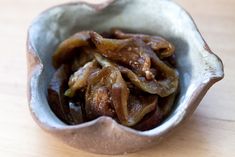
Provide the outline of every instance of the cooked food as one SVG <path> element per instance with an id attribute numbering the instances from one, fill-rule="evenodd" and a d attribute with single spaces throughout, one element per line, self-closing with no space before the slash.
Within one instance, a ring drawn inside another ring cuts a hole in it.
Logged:
<path id="1" fill-rule="evenodd" d="M 50 83 L 48 90 L 48 101 L 51 108 L 58 118 L 68 124 L 73 125 L 92 120 L 101 116 L 107 116 L 111 117 L 121 124 L 139 130 L 147 130 L 155 127 L 161 123 L 164 118 L 168 116 L 171 110 L 179 88 L 179 79 L 175 64 L 174 46 L 169 42 L 161 37 L 141 34 L 135 34 L 125 33 L 120 30 L 114 29 L 105 37 L 93 31 L 87 31 L 79 32 L 60 43 L 52 58 L 52 61 L 56 71 Z"/>

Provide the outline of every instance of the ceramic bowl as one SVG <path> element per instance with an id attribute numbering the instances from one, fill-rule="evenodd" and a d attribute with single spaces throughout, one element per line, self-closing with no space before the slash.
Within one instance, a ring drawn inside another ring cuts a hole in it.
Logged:
<path id="1" fill-rule="evenodd" d="M 172 1 L 168 0 L 107 0 L 101 4 L 90 4 L 86 2 L 69 3 L 53 7 L 45 11 L 34 20 L 28 30 L 27 54 L 28 60 L 28 97 L 30 110 L 34 119 L 40 126 L 43 129 L 57 137 L 66 143 L 76 148 L 95 153 L 104 154 L 120 154 L 128 152 L 132 152 L 146 148 L 154 144 L 158 143 L 192 114 L 209 88 L 216 82 L 223 78 L 223 66 L 221 61 L 209 48 L 203 39 L 192 19 L 186 11 Z M 51 60 L 51 56 L 60 42 L 76 32 L 84 30 L 93 30 L 99 32 L 107 31 L 114 27 L 130 30 L 130 31 L 162 36 L 172 42 L 176 47 L 177 69 L 178 67 L 180 78 L 180 94 L 176 100 L 174 109 L 168 118 L 159 126 L 153 129 L 146 131 L 137 131 L 121 125 L 109 117 L 101 117 L 89 122 L 84 123 L 79 125 L 69 126 L 60 121 L 50 109 L 47 99 L 47 88 L 50 80 L 55 70 L 52 65 Z"/>

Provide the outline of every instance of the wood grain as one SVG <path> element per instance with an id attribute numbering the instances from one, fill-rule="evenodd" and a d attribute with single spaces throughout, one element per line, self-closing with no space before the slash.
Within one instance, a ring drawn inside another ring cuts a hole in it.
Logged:
<path id="1" fill-rule="evenodd" d="M 173 156 L 178 157 L 222 157 L 220 156 L 229 157 L 235 156 L 235 80 L 235 72 L 234 68 L 235 64 L 235 0 L 177 0 L 177 2 L 190 12 L 198 26 L 199 29 L 212 50 L 223 59 L 225 67 L 225 78 L 220 82 L 211 88 L 190 120 L 159 145 L 140 152 L 126 155 L 128 157 L 144 156 L 155 157 L 169 157 Z M 0 29 L 1 33 L 0 40 L 1 45 L 0 58 L 0 102 L 1 106 L 0 113 L 0 157 L 41 157 L 50 156 L 63 157 L 68 156 L 73 157 L 81 156 L 86 157 L 90 156 L 95 157 L 101 156 L 74 149 L 64 144 L 41 130 L 32 119 L 28 110 L 26 94 L 26 48 L 25 48 L 27 28 L 34 17 L 47 8 L 56 4 L 67 2 L 66 0 L 0 0 Z"/>

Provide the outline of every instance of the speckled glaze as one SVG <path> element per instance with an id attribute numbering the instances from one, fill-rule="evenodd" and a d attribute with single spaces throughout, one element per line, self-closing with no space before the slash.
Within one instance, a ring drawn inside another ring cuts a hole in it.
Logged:
<path id="1" fill-rule="evenodd" d="M 209 88 L 216 82 L 223 78 L 223 66 L 221 61 L 209 48 L 201 36 L 190 16 L 181 7 L 169 0 L 108 0 L 101 4 L 94 5 L 83 2 L 65 4 L 53 7 L 45 11 L 34 20 L 28 31 L 27 51 L 28 63 L 28 95 L 29 107 L 33 117 L 40 127 L 70 145 L 76 148 L 95 153 L 104 154 L 122 154 L 128 152 L 132 152 L 143 149 L 154 144 L 158 143 L 192 114 Z M 151 130 L 142 132 L 131 129 L 121 125 L 110 118 L 106 117 L 102 117 L 79 125 L 69 126 L 59 120 L 50 109 L 47 100 L 47 88 L 50 80 L 55 70 L 52 66 L 51 61 L 51 57 L 57 46 L 60 42 L 76 32 L 84 30 L 94 30 L 98 32 L 106 31 L 114 27 L 124 29 L 131 31 L 162 36 L 169 40 L 176 46 L 177 66 L 180 77 L 180 94 L 176 101 L 174 109 L 169 117 L 159 126 Z"/>

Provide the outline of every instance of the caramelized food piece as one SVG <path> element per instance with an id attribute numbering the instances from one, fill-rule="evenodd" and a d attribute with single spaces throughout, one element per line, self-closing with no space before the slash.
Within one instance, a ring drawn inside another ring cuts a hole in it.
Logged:
<path id="1" fill-rule="evenodd" d="M 161 81 L 165 86 L 169 87 L 169 91 L 168 94 L 164 95 L 161 96 L 163 97 L 168 96 L 173 93 L 178 89 L 179 81 L 179 79 L 178 72 L 174 69 L 170 67 L 161 60 L 158 57 L 153 51 L 149 50 L 150 51 L 146 51 L 151 58 L 152 64 L 154 68 L 161 72 L 161 77 L 164 77 L 161 80 Z"/>
<path id="2" fill-rule="evenodd" d="M 55 73 L 49 85 L 48 92 L 48 101 L 52 110 L 56 115 L 56 116 L 62 120 L 62 121 L 67 122 L 71 121 L 71 117 L 69 115 L 69 110 L 68 101 L 67 97 L 64 96 L 64 92 L 66 89 L 69 76 L 69 70 L 68 66 L 64 65 L 62 65 Z"/>
<path id="3" fill-rule="evenodd" d="M 176 85 L 176 88 L 174 83 L 173 85 L 169 80 L 161 80 L 157 81 L 156 79 L 150 80 L 145 79 L 147 78 L 137 76 L 136 74 L 127 68 L 126 68 L 122 66 L 118 66 L 118 68 L 121 72 L 122 74 L 126 75 L 135 86 L 141 89 L 146 92 L 150 93 L 151 94 L 157 94 L 162 97 L 168 96 L 169 95 L 174 92 L 177 87 Z"/>
<path id="4" fill-rule="evenodd" d="M 67 63 L 74 57 L 74 53 L 77 51 L 73 51 L 77 48 L 85 46 L 89 46 L 89 42 L 88 41 L 90 38 L 89 31 L 83 31 L 85 32 L 80 32 L 75 34 L 71 37 L 65 40 L 59 45 L 54 54 L 52 57 L 53 57 L 53 64 L 55 68 L 59 68 L 61 64 Z"/>
<path id="5" fill-rule="evenodd" d="M 113 117 L 115 112 L 114 113 L 114 108 L 112 103 L 111 92 L 112 85 L 116 83 L 119 83 L 123 85 L 123 93 L 127 96 L 129 91 L 128 90 L 124 81 L 120 75 L 122 75 L 115 68 L 111 67 L 106 67 L 101 70 L 97 72 L 97 74 L 91 76 L 88 81 L 88 85 L 86 91 L 86 109 L 87 117 L 90 119 L 98 117 L 96 116 L 107 115 Z"/>
<path id="6" fill-rule="evenodd" d="M 145 48 L 141 45 L 145 44 L 140 39 L 136 38 L 124 39 L 125 40 L 110 39 L 104 38 L 98 34 L 94 32 L 91 32 L 90 35 L 91 35 L 91 39 L 95 45 L 98 50 L 98 53 L 109 59 L 118 63 L 120 63 L 129 67 L 134 71 L 135 71 L 141 75 L 145 76 L 148 79 L 152 79 L 150 69 L 151 65 L 150 58 L 145 52 Z"/>
<path id="7" fill-rule="evenodd" d="M 130 96 L 128 100 L 128 109 L 130 110 L 129 113 L 130 120 L 128 120 L 132 122 L 132 125 L 136 124 L 147 114 L 153 111 L 156 107 L 158 99 L 158 96 L 156 95 L 143 95 L 139 94 L 139 95 L 130 94 Z"/>
<path id="8" fill-rule="evenodd" d="M 84 121 L 83 114 L 81 110 L 81 104 L 78 105 L 69 101 L 69 100 L 64 94 L 65 91 L 68 87 L 67 83 L 69 79 L 70 71 L 69 66 L 67 65 L 62 65 L 55 73 L 49 85 L 48 92 L 48 101 L 52 110 L 56 115 L 56 116 L 64 122 L 68 124 L 78 124 Z"/>
<path id="9" fill-rule="evenodd" d="M 139 123 L 134 126 L 133 127 L 133 128 L 138 130 L 145 131 L 153 128 L 157 126 L 161 123 L 163 119 L 163 115 L 161 109 L 157 106 L 156 106 L 155 110 L 144 117 Z"/>
<path id="10" fill-rule="evenodd" d="M 89 62 L 82 67 L 78 69 L 79 70 L 75 72 L 70 78 L 68 83 L 69 87 L 69 88 L 65 93 L 65 95 L 69 97 L 73 97 L 76 91 L 80 89 L 85 87 L 87 84 L 88 78 L 91 74 L 92 73 L 97 70 L 98 67 L 96 61 L 94 60 L 90 62 Z"/>
<path id="11" fill-rule="evenodd" d="M 174 92 L 174 93 L 170 95 L 167 97 L 162 98 L 160 102 L 159 101 L 159 106 L 161 110 L 162 114 L 163 117 L 167 117 L 165 116 L 169 115 L 170 111 L 171 111 L 176 97 L 178 92 Z M 179 90 L 178 88 L 177 90 Z"/>
<path id="12" fill-rule="evenodd" d="M 153 36 L 141 34 L 135 34 L 125 33 L 119 30 L 115 29 L 114 28 L 113 33 L 112 31 L 113 35 L 119 39 L 139 38 L 143 40 L 146 44 L 151 46 L 151 47 L 154 51 L 160 58 L 164 58 L 172 56 L 175 50 L 175 48 L 172 44 L 161 37 L 159 36 Z"/>
<path id="13" fill-rule="evenodd" d="M 92 61 L 94 59 L 94 55 L 95 51 L 93 48 L 87 47 L 82 47 L 78 50 L 76 50 L 81 52 L 73 58 L 71 62 L 71 71 L 74 72 L 78 70 L 79 68 L 83 66 L 88 62 Z"/>
<path id="14" fill-rule="evenodd" d="M 132 95 L 129 96 L 129 97 L 123 94 L 123 87 L 120 85 L 122 84 L 114 84 L 112 88 L 112 98 L 113 102 L 118 118 L 122 124 L 128 126 L 132 126 L 136 124 L 147 114 L 152 111 L 153 111 L 156 106 L 157 102 L 157 96 L 139 97 Z M 127 105 L 128 103 L 128 107 Z"/>

